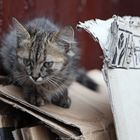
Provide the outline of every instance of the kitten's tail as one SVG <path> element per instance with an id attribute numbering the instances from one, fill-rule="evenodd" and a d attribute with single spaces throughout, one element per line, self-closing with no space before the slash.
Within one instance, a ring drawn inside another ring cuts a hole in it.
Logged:
<path id="1" fill-rule="evenodd" d="M 84 86 L 94 91 L 98 91 L 98 89 L 99 85 L 92 79 L 88 76 L 85 70 L 81 69 L 79 70 L 78 71 L 78 75 L 76 79 L 77 83 L 78 82 Z"/>

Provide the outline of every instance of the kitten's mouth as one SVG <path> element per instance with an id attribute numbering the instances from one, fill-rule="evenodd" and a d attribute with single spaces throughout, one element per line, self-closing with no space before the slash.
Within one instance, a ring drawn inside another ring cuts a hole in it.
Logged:
<path id="1" fill-rule="evenodd" d="M 42 77 L 34 78 L 31 76 L 28 77 L 32 80 L 30 81 L 34 82 L 36 84 L 42 84 L 43 80 L 43 78 Z"/>

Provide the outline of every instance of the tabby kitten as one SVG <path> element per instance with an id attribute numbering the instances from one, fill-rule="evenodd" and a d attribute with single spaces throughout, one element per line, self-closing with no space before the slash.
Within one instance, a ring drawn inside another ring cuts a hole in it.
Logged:
<path id="1" fill-rule="evenodd" d="M 76 70 L 77 63 L 79 59 L 79 52 L 74 39 L 74 32 L 71 26 L 60 28 L 47 19 L 43 18 L 38 18 L 31 21 L 24 25 L 24 26 L 20 23 L 14 18 L 13 19 L 14 28 L 9 32 L 5 38 L 2 43 L 2 47 L 0 52 L 4 68 L 7 72 L 9 74 L 6 79 L 1 79 L 1 82 L 6 82 L 18 85 L 22 87 L 24 92 L 25 98 L 29 103 L 39 106 L 46 104 L 47 102 L 51 102 L 60 106 L 67 108 L 70 106 L 71 102 L 70 98 L 68 97 L 68 93 L 67 89 L 75 78 Z"/>
<path id="2" fill-rule="evenodd" d="M 23 88 L 24 95 L 26 100 L 30 103 L 34 105 L 39 106 L 43 105 L 47 103 L 53 103 L 62 107 L 66 108 L 70 108 L 71 101 L 68 95 L 67 89 L 71 84 L 73 80 L 77 77 L 77 63 L 79 60 L 79 51 L 76 42 L 74 38 L 74 32 L 72 27 L 68 26 L 60 28 L 52 23 L 52 22 L 45 18 L 37 18 L 29 22 L 23 26 L 20 22 L 13 18 L 13 23 L 14 27 L 4 38 L 2 42 L 2 46 L 0 52 L 0 54 L 4 68 L 7 71 L 8 75 L 5 79 L 0 79 L 0 83 L 11 84 L 9 83 L 15 84 Z"/>

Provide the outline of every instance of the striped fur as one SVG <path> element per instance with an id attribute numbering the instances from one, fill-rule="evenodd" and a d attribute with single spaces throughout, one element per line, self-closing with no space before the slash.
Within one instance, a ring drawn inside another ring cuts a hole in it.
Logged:
<path id="1" fill-rule="evenodd" d="M 45 18 L 38 18 L 34 19 L 23 25 L 14 18 L 13 19 L 13 28 L 9 32 L 9 33 L 5 35 L 1 43 L 0 53 L 0 57 L 2 61 L 3 66 L 8 75 L 5 79 L 0 79 L 0 83 L 7 84 L 14 84 L 20 86 L 23 90 L 25 98 L 28 102 L 37 106 L 40 106 L 51 102 L 62 107 L 68 108 L 72 102 L 68 96 L 67 88 L 71 85 L 73 80 L 76 80 L 89 88 L 93 90 L 97 90 L 97 84 L 88 77 L 86 75 L 84 71 L 78 70 L 77 66 L 79 61 L 80 56 L 80 52 L 77 46 L 77 44 L 74 38 L 74 32 L 72 27 L 68 26 L 61 28 L 57 26 L 49 20 Z"/>
<path id="2" fill-rule="evenodd" d="M 37 18 L 23 25 L 13 18 L 13 23 L 14 27 L 4 38 L 2 43 L 2 47 L 0 52 L 4 67 L 7 72 L 9 77 L 9 81 L 12 81 L 12 83 L 21 86 L 23 89 L 26 100 L 32 104 L 39 106 L 47 103 L 48 102 L 52 102 L 58 105 L 66 108 L 70 106 L 70 100 L 67 93 L 67 89 L 76 76 L 76 67 L 79 60 L 79 52 L 78 48 L 74 39 L 74 32 L 72 28 L 68 26 L 66 27 L 60 28 L 52 23 L 52 22 L 45 18 Z"/>

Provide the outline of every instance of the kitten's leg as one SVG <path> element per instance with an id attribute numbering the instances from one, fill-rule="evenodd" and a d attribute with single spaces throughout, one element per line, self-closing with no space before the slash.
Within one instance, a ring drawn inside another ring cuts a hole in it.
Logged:
<path id="1" fill-rule="evenodd" d="M 46 98 L 42 95 L 36 92 L 32 89 L 28 88 L 27 88 L 25 89 L 24 90 L 25 100 L 33 105 L 38 106 L 42 106 L 46 104 L 47 102 Z"/>
<path id="2" fill-rule="evenodd" d="M 63 92 L 65 93 L 58 93 L 58 94 L 53 96 L 51 102 L 54 104 L 64 108 L 69 108 L 71 104 L 71 100 L 69 96 L 68 95 L 68 90 L 67 89 Z"/>
<path id="3" fill-rule="evenodd" d="M 12 78 L 7 76 L 3 77 L 0 77 L 0 84 L 5 85 L 9 85 L 13 83 L 12 80 Z"/>

